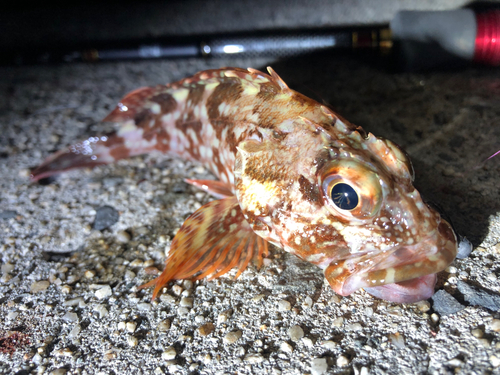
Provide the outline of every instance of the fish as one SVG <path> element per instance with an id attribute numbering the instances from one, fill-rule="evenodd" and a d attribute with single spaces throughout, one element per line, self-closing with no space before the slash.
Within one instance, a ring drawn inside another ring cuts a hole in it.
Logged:
<path id="1" fill-rule="evenodd" d="M 137 155 L 158 152 L 200 163 L 215 175 L 216 180 L 186 179 L 189 183 L 217 197 L 198 209 L 186 219 L 172 240 L 163 271 L 157 278 L 140 287 L 154 287 L 152 298 L 156 298 L 172 279 L 214 279 L 237 267 L 236 278 L 253 262 L 258 268 L 269 255 L 269 243 L 321 268 L 327 281 L 337 294 L 347 296 L 361 289 L 375 297 L 397 303 L 411 303 L 430 298 L 434 292 L 437 273 L 445 269 L 455 258 L 457 251 L 457 238 L 449 222 L 425 202 L 414 186 L 414 171 L 408 156 L 399 146 L 387 139 L 378 137 L 347 121 L 328 107 L 293 90 L 269 66 L 268 74 L 251 68 L 225 68 L 202 71 L 175 83 L 140 88 L 126 95 L 103 121 L 116 123 L 117 130 L 113 134 L 88 138 L 54 154 L 33 170 L 31 177 L 34 181 L 74 168 L 94 166 Z"/>

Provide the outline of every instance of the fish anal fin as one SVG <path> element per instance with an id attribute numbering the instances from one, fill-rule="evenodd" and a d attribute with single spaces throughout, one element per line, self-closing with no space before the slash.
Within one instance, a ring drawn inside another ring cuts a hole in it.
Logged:
<path id="1" fill-rule="evenodd" d="M 212 180 L 203 180 L 189 179 L 185 179 L 186 182 L 209 193 L 217 198 L 225 198 L 230 197 L 234 195 L 229 185 L 220 181 Z"/>
<path id="2" fill-rule="evenodd" d="M 238 267 L 237 277 L 244 271 L 252 259 L 256 260 L 257 264 L 261 265 L 263 254 L 267 254 L 267 245 L 264 240 L 257 236 L 243 216 L 236 197 L 232 196 L 224 199 L 211 201 L 200 208 L 185 221 L 173 239 L 164 270 L 158 278 L 140 287 L 144 288 L 154 286 L 153 299 L 157 297 L 163 287 L 173 279 L 199 279 L 212 274 L 212 278 L 220 276 L 234 267 Z"/>

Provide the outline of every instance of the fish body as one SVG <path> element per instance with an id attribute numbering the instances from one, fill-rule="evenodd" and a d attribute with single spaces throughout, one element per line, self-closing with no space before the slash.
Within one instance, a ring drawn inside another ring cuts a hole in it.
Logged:
<path id="1" fill-rule="evenodd" d="M 104 120 L 120 124 L 117 132 L 111 136 L 89 138 L 55 154 L 33 171 L 33 179 L 39 179 L 71 168 L 109 163 L 125 157 L 156 151 L 199 162 L 210 169 L 219 180 L 186 180 L 220 198 L 203 206 L 187 219 L 174 238 L 163 274 L 144 286 L 154 286 L 153 299 L 171 279 L 217 277 L 238 266 L 237 277 L 253 259 L 260 265 L 271 243 L 323 269 L 327 280 L 337 294 L 348 295 L 361 288 L 378 297 L 395 302 L 413 302 L 430 297 L 433 293 L 437 272 L 441 271 L 456 257 L 457 241 L 451 226 L 434 210 L 425 204 L 413 184 L 413 170 L 408 157 L 392 142 L 375 136 L 341 118 L 327 107 L 290 89 L 272 69 L 266 74 L 253 69 L 225 68 L 200 72 L 193 76 L 169 85 L 138 89 L 127 95 Z"/>

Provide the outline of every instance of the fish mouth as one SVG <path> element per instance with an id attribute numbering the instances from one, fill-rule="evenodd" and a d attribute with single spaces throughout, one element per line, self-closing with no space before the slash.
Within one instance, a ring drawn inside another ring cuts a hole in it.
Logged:
<path id="1" fill-rule="evenodd" d="M 434 293 L 434 289 L 437 278 L 436 274 L 429 274 L 412 279 L 397 283 L 387 284 L 375 287 L 365 287 L 364 290 L 373 296 L 389 301 L 401 303 L 413 303 L 430 298 Z"/>
<path id="2" fill-rule="evenodd" d="M 354 257 L 331 263 L 325 270 L 325 276 L 334 290 L 339 294 L 346 296 L 363 287 L 368 293 L 385 300 L 402 303 L 410 303 L 429 298 L 433 295 L 437 272 L 444 270 L 455 258 L 457 251 L 457 242 L 456 237 L 449 223 L 443 219 L 436 228 L 417 244 L 400 246 L 384 251 L 368 253 L 360 257 Z"/>

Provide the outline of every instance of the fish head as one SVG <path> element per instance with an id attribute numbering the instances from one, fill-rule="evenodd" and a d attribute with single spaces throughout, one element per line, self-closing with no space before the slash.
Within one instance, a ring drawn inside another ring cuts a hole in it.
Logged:
<path id="1" fill-rule="evenodd" d="M 235 166 L 235 178 L 236 194 L 245 217 L 255 232 L 268 241 L 322 268 L 329 283 L 338 294 L 348 295 L 362 287 L 372 295 L 391 301 L 409 303 L 428 298 L 433 294 L 437 274 L 456 258 L 457 240 L 450 224 L 436 211 L 425 203 L 413 184 L 413 170 L 407 155 L 393 142 L 373 135 L 338 118 L 331 124 L 318 123 L 304 117 L 281 125 L 259 140 L 252 139 L 239 143 Z"/>

